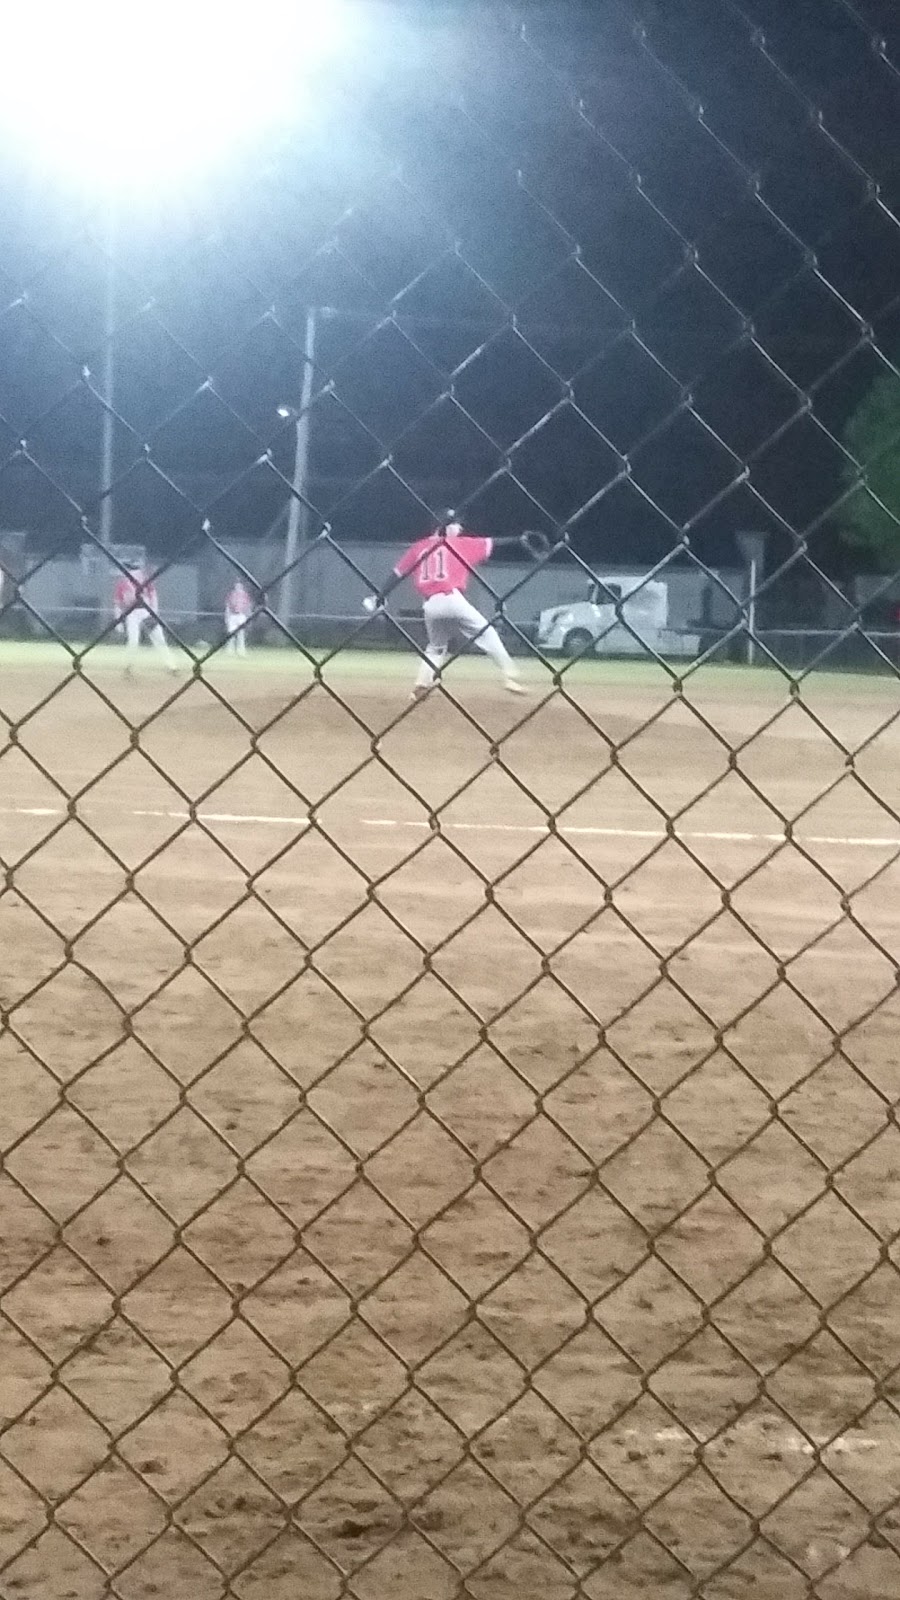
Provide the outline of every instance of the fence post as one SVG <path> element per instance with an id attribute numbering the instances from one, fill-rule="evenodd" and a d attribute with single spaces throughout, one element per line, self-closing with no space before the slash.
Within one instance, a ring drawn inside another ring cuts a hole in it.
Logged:
<path id="1" fill-rule="evenodd" d="M 759 580 L 764 570 L 765 548 L 765 535 L 759 532 L 741 532 L 736 535 L 736 542 L 747 564 L 747 592 L 745 610 L 747 637 L 746 661 L 749 666 L 755 665 L 757 655 L 757 612 Z"/>

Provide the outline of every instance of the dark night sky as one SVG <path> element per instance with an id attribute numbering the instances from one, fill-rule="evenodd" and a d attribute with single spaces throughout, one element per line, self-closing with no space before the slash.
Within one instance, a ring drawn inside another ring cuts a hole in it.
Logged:
<path id="1" fill-rule="evenodd" d="M 379 48 L 345 60 L 340 79 L 323 85 L 316 121 L 280 145 L 248 154 L 188 200 L 122 216 L 118 247 L 116 532 L 171 557 L 192 540 L 206 511 L 222 538 L 263 534 L 287 497 L 282 481 L 259 457 L 268 445 L 280 470 L 290 471 L 293 431 L 274 416 L 277 402 L 297 395 L 306 305 L 332 308 L 318 329 L 311 498 L 338 538 L 417 534 L 425 516 L 407 484 L 434 506 L 449 496 L 488 530 L 569 524 L 573 544 L 588 556 L 632 563 L 659 560 L 685 530 L 703 560 L 729 560 L 735 528 L 773 528 L 779 553 L 792 547 L 779 518 L 798 531 L 817 521 L 810 548 L 826 570 L 840 571 L 839 517 L 827 516 L 841 490 L 839 436 L 850 410 L 900 344 L 900 13 L 893 0 L 595 0 L 507 6 L 377 2 Z M 8 151 L 0 175 L 0 525 L 78 540 L 78 506 L 95 520 L 101 409 L 80 371 L 101 372 L 105 257 L 98 214 L 25 178 Z"/>

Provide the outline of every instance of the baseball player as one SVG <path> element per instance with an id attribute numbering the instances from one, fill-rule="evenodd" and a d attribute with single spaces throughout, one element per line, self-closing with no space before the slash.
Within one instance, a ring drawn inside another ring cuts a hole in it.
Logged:
<path id="1" fill-rule="evenodd" d="M 125 637 L 127 663 L 126 671 L 131 674 L 145 627 L 151 643 L 162 655 L 171 672 L 177 671 L 158 616 L 158 598 L 155 584 L 145 573 L 139 564 L 128 566 L 115 585 L 113 600 L 117 631 Z"/>
<path id="2" fill-rule="evenodd" d="M 230 590 L 225 603 L 225 625 L 227 636 L 226 652 L 230 654 L 246 655 L 247 646 L 247 628 L 253 609 L 251 598 L 242 581 L 238 579 Z"/>
<path id="3" fill-rule="evenodd" d="M 486 562 L 497 548 L 520 546 L 536 557 L 550 549 L 543 536 L 529 533 L 497 540 L 468 533 L 451 510 L 432 533 L 406 549 L 381 594 L 364 598 L 363 607 L 370 614 L 383 607 L 387 594 L 406 577 L 410 577 L 422 599 L 427 642 L 413 689 L 412 699 L 422 698 L 432 689 L 447 658 L 452 639 L 459 634 L 491 658 L 499 669 L 505 689 L 519 695 L 527 693 L 518 679 L 518 670 L 495 628 L 466 597 L 465 592 L 472 570 Z"/>

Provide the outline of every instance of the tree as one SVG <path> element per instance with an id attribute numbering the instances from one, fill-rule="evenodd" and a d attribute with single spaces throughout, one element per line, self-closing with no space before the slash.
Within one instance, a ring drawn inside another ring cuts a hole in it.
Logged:
<path id="1" fill-rule="evenodd" d="M 846 540 L 850 545 L 868 550 L 883 570 L 900 569 L 900 377 L 889 370 L 876 379 L 851 416 L 845 430 L 843 443 L 854 459 L 845 463 L 844 480 L 848 487 L 858 486 L 846 504 Z"/>

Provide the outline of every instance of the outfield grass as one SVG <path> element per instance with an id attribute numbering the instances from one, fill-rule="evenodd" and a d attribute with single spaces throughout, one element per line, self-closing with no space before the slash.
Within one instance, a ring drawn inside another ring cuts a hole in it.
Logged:
<path id="1" fill-rule="evenodd" d="M 332 650 L 277 647 L 252 648 L 243 659 L 228 655 L 220 648 L 195 655 L 175 645 L 171 648 L 181 671 L 244 678 L 297 676 L 302 682 L 320 662 L 328 679 L 409 679 L 416 669 L 413 649 L 390 651 L 338 647 Z M 588 659 L 570 664 L 556 657 L 549 663 L 538 659 L 519 661 L 525 679 L 550 688 L 558 671 L 565 683 L 630 688 L 661 686 L 670 681 L 665 668 L 652 659 Z M 0 640 L 0 672 L 56 669 L 79 662 L 88 673 L 99 671 L 121 672 L 126 662 L 122 645 Z M 791 676 L 772 667 L 712 662 L 692 670 L 689 663 L 670 662 L 672 678 L 684 677 L 686 682 L 735 694 L 785 692 L 790 686 Z M 818 671 L 799 679 L 807 685 L 813 677 L 833 694 L 861 694 L 897 700 L 897 680 L 893 676 L 844 671 Z M 459 680 L 491 679 L 496 671 L 489 660 L 468 653 L 451 662 L 444 675 Z M 166 664 L 150 646 L 142 647 L 138 665 L 141 673 L 159 673 Z"/>

